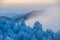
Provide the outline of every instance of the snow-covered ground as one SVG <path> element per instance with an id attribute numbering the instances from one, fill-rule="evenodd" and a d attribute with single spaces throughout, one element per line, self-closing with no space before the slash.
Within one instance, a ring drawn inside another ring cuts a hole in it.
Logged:
<path id="1" fill-rule="evenodd" d="M 34 22 L 38 21 L 42 24 L 43 28 L 43 30 L 46 30 L 47 28 L 53 30 L 55 32 L 59 30 L 60 30 L 60 20 L 59 22 L 60 18 L 59 6 L 60 6 L 59 4 L 55 4 L 45 5 L 41 5 L 37 4 L 39 5 L 23 5 L 17 6 L 19 5 L 15 6 L 10 5 L 12 6 L 0 6 L 0 16 L 2 16 L 13 17 L 15 15 L 19 15 L 27 13 L 34 10 L 40 10 L 44 9 L 45 11 L 39 14 L 42 14 L 39 16 L 34 17 L 27 20 L 26 23 L 28 25 L 33 26 Z M 39 13 L 39 12 L 38 11 L 38 13 Z"/>

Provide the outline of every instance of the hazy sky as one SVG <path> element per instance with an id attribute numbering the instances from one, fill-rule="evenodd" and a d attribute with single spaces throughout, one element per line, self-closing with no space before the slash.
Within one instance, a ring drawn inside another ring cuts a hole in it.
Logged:
<path id="1" fill-rule="evenodd" d="M 0 4 L 37 4 L 38 3 L 43 4 L 47 4 L 56 3 L 58 1 L 56 0 L 0 0 Z"/>

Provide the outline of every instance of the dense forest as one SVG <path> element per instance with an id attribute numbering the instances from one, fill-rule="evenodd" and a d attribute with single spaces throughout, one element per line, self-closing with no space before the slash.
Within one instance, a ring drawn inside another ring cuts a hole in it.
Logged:
<path id="1" fill-rule="evenodd" d="M 48 29 L 45 31 L 43 30 L 42 25 L 40 22 L 36 21 L 34 24 L 33 28 L 31 28 L 31 27 L 26 25 L 24 20 L 22 20 L 17 23 L 13 20 L 14 21 L 7 22 L 6 20 L 2 19 L 0 19 L 0 40 L 60 40 L 60 31 L 59 31 L 55 33 L 52 31 Z"/>

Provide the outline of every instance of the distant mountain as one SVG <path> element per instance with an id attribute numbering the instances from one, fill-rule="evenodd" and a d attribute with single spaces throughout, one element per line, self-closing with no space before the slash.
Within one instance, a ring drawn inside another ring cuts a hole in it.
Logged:
<path id="1" fill-rule="evenodd" d="M 40 16 L 42 13 L 43 12 L 46 10 L 34 10 L 36 11 L 32 11 L 28 13 L 20 15 L 13 16 L 14 19 L 15 17 L 15 20 L 19 20 L 18 21 L 23 18 L 25 19 L 25 20 L 33 17 Z"/>

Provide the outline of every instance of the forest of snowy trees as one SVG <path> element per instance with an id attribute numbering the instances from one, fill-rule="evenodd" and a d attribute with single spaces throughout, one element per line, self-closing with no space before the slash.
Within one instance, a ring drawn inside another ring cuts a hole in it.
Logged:
<path id="1" fill-rule="evenodd" d="M 33 28 L 31 28 L 31 27 L 26 25 L 25 22 L 26 21 L 21 21 L 17 24 L 13 21 L 8 22 L 3 19 L 0 19 L 0 40 L 60 40 L 60 31 L 59 31 L 55 33 L 52 31 L 48 29 L 49 30 L 43 31 L 42 26 L 42 24 L 37 21 L 36 23 L 35 21 Z"/>

